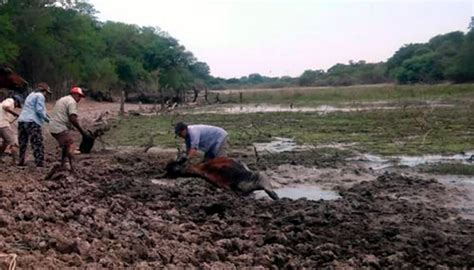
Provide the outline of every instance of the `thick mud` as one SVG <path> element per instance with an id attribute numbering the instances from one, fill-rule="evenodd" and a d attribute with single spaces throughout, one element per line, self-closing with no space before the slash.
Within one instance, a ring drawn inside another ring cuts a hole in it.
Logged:
<path id="1" fill-rule="evenodd" d="M 474 267 L 474 221 L 462 219 L 454 209 L 441 207 L 449 197 L 447 188 L 436 181 L 393 174 L 380 175 L 376 180 L 359 182 L 350 187 L 339 187 L 341 199 L 326 201 L 297 200 L 283 199 L 279 201 L 237 196 L 233 193 L 214 188 L 200 179 L 160 180 L 163 166 L 170 157 L 153 154 L 104 152 L 80 156 L 78 160 L 78 175 L 74 176 L 66 172 L 59 172 L 49 181 L 41 180 L 45 172 L 28 167 L 24 171 L 1 163 L 2 177 L 0 185 L 0 253 L 13 253 L 17 255 L 17 268 L 65 268 L 70 267 L 91 268 L 146 268 L 192 266 L 215 269 L 248 267 L 293 269 L 298 268 L 427 268 Z M 0 258 L 0 268 L 5 268 L 7 261 Z M 176 181 L 174 185 L 166 185 L 166 181 Z"/>

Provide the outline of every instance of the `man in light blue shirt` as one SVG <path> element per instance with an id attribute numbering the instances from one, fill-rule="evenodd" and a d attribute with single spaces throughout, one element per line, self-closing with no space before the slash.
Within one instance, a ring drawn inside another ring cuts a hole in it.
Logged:
<path id="1" fill-rule="evenodd" d="M 28 140 L 30 140 L 33 150 L 33 154 L 35 159 L 35 163 L 37 167 L 44 167 L 44 149 L 42 131 L 42 126 L 45 122 L 49 122 L 49 118 L 46 111 L 45 102 L 45 98 L 46 94 L 51 94 L 50 87 L 45 83 L 38 83 L 34 91 L 27 96 L 25 103 L 18 119 L 18 136 L 20 152 L 20 157 L 19 166 L 25 166 L 25 157 L 28 144 Z"/>
<path id="2" fill-rule="evenodd" d="M 207 160 L 219 157 L 225 157 L 226 155 L 227 142 L 228 138 L 228 133 L 222 128 L 209 125 L 187 125 L 182 122 L 178 122 L 175 127 L 175 134 L 181 138 L 185 139 L 187 156 L 190 158 L 197 156 L 197 149 L 205 153 L 204 159 Z"/>

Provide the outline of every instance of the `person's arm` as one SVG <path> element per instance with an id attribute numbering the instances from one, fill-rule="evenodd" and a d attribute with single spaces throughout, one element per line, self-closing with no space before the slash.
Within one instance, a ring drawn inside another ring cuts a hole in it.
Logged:
<path id="1" fill-rule="evenodd" d="M 188 151 L 188 155 L 187 153 L 188 158 L 191 158 L 199 155 L 198 154 L 197 148 L 190 148 Z"/>
<path id="2" fill-rule="evenodd" d="M 69 120 L 72 125 L 80 132 L 82 136 L 86 136 L 88 135 L 84 130 L 79 123 L 78 118 L 78 111 L 77 104 L 76 102 L 72 102 L 68 104 L 67 111 Z"/>
<path id="3" fill-rule="evenodd" d="M 87 134 L 82 128 L 79 123 L 77 114 L 70 114 L 69 116 L 69 120 L 72 125 L 84 136 L 87 136 Z"/>
<path id="4" fill-rule="evenodd" d="M 20 116 L 13 110 L 14 106 L 13 104 L 13 106 L 7 105 L 3 105 L 2 107 L 4 111 L 5 111 L 15 116 L 16 117 Z"/>
<path id="5" fill-rule="evenodd" d="M 195 133 L 189 130 L 188 128 L 189 143 L 187 143 L 187 156 L 190 158 L 198 155 L 198 151 L 197 150 L 199 146 L 200 136 L 201 135 L 197 132 Z"/>
<path id="6" fill-rule="evenodd" d="M 45 97 L 42 95 L 38 95 L 36 99 L 35 106 L 35 111 L 38 116 L 46 122 L 49 122 L 49 118 L 46 112 L 45 101 Z"/>

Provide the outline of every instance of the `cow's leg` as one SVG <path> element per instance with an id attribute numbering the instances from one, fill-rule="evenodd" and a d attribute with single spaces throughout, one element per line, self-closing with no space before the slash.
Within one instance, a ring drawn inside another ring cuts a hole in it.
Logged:
<path id="1" fill-rule="evenodd" d="M 273 190 L 265 189 L 264 188 L 265 192 L 269 195 L 268 196 L 274 200 L 279 200 L 279 198 L 277 194 Z"/>
<path id="2" fill-rule="evenodd" d="M 244 170 L 251 171 L 247 165 L 242 161 L 238 160 L 240 161 L 236 161 L 246 169 Z"/>
<path id="3" fill-rule="evenodd" d="M 277 194 L 273 190 L 271 186 L 271 182 L 270 181 L 267 177 L 260 173 L 257 173 L 257 177 L 259 185 L 268 195 L 268 196 L 274 200 L 278 200 L 279 198 Z"/>

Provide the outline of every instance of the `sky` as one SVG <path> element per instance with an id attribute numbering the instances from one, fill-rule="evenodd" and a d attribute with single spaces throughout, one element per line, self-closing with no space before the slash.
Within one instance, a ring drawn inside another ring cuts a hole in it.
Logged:
<path id="1" fill-rule="evenodd" d="M 132 0 L 88 0 L 99 13 L 97 17 L 102 21 L 110 20 L 145 26 L 158 27 L 175 38 L 200 61 L 206 62 L 210 66 L 211 75 L 226 78 L 246 76 L 252 73 L 273 77 L 288 75 L 294 77 L 301 75 L 307 69 L 327 69 L 338 63 L 347 63 L 351 60 L 373 62 L 385 61 L 405 44 L 426 42 L 433 36 L 454 31 L 466 31 L 474 12 L 474 0 L 388 0 L 367 0 L 363 1 L 347 0 Z"/>

